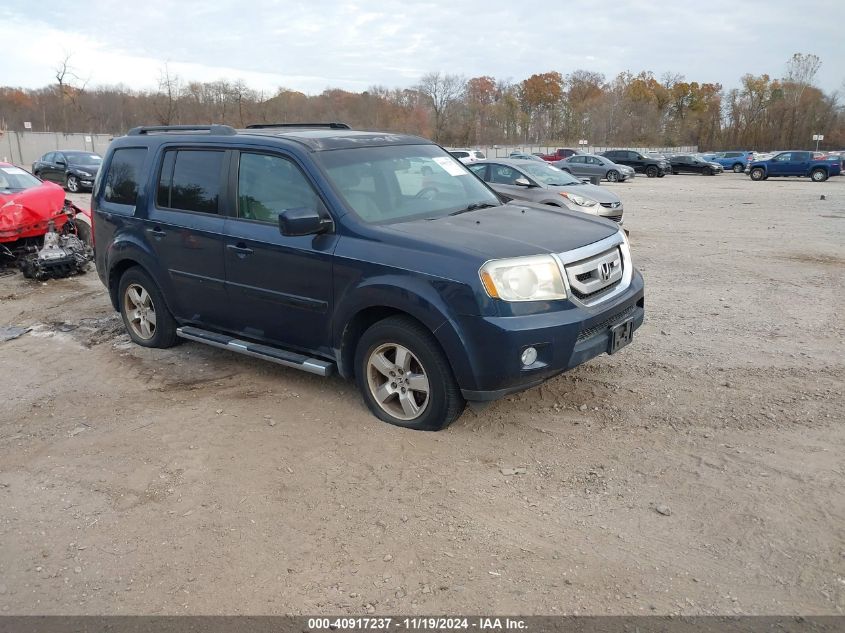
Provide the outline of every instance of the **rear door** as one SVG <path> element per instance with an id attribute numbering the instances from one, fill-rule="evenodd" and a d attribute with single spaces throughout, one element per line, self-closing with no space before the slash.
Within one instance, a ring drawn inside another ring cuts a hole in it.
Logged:
<path id="1" fill-rule="evenodd" d="M 565 161 L 565 165 L 572 174 L 580 177 L 589 176 L 591 172 L 590 171 L 587 164 L 586 156 L 573 156 Z"/>
<path id="2" fill-rule="evenodd" d="M 143 230 L 174 290 L 168 298 L 171 310 L 177 318 L 202 326 L 225 328 L 237 312 L 237 308 L 229 303 L 226 296 L 223 251 L 223 228 L 226 209 L 225 180 L 231 152 L 215 148 L 167 146 L 158 158 L 156 198 L 148 205 L 147 217 L 143 222 Z"/>
<path id="3" fill-rule="evenodd" d="M 338 237 L 332 232 L 319 235 L 285 236 L 279 230 L 279 215 L 287 209 L 308 208 L 327 214 L 326 207 L 307 175 L 293 157 L 281 152 L 266 153 L 257 151 L 242 151 L 234 156 L 229 175 L 230 188 L 233 192 L 234 212 L 226 221 L 225 260 L 227 294 L 238 310 L 237 331 L 245 336 L 300 350 L 331 354 L 329 333 L 332 302 L 332 258 Z"/>
<path id="4" fill-rule="evenodd" d="M 797 152 L 792 152 L 792 156 L 789 165 L 790 175 L 801 176 L 808 175 L 812 156 L 810 152 L 799 151 Z"/>
<path id="5" fill-rule="evenodd" d="M 53 151 L 42 156 L 36 165 L 36 169 L 38 172 L 38 176 L 44 180 L 51 180 L 50 171 L 52 167 L 52 161 L 55 154 Z"/>

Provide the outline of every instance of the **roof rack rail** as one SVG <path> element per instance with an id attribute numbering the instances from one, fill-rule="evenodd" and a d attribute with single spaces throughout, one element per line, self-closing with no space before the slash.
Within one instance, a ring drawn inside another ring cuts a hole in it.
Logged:
<path id="1" fill-rule="evenodd" d="M 326 122 L 322 123 L 273 123 L 251 124 L 246 126 L 246 129 L 271 129 L 276 128 L 283 129 L 288 128 L 292 129 L 299 128 L 311 128 L 334 129 L 351 129 L 348 124 L 337 122 Z"/>
<path id="2" fill-rule="evenodd" d="M 213 135 L 234 135 L 237 133 L 235 129 L 229 125 L 214 124 L 210 125 L 176 125 L 146 126 L 136 127 L 129 130 L 127 136 L 144 135 L 152 133 L 183 132 L 207 132 Z"/>

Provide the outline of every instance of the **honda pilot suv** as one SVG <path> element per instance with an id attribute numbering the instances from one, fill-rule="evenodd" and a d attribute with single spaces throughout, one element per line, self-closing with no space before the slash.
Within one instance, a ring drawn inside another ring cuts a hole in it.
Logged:
<path id="1" fill-rule="evenodd" d="M 356 381 L 368 409 L 385 422 L 417 429 L 442 430 L 461 414 L 467 401 L 488 401 L 537 385 L 600 354 L 616 352 L 631 341 L 644 316 L 643 279 L 633 267 L 627 237 L 614 222 L 576 212 L 524 202 L 504 203 L 489 187 L 441 147 L 422 138 L 390 133 L 354 131 L 342 124 L 267 125 L 238 130 L 222 125 L 135 128 L 110 144 L 92 196 L 97 270 L 134 343 L 165 349 L 183 338 L 326 376 L 334 372 Z"/>

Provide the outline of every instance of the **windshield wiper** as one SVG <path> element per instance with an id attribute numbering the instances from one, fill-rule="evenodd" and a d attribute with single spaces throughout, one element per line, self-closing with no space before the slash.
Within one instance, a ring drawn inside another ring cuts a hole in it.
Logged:
<path id="1" fill-rule="evenodd" d="M 460 214 L 469 212 L 480 209 L 493 207 L 498 205 L 484 202 L 477 202 L 467 205 L 465 208 L 457 210 L 448 214 L 450 216 L 455 216 Z"/>

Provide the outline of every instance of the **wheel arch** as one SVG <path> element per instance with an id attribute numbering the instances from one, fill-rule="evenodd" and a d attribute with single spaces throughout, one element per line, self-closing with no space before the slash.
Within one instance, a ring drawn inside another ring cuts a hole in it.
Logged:
<path id="1" fill-rule="evenodd" d="M 130 268 L 137 266 L 146 273 L 159 288 L 169 309 L 172 311 L 169 298 L 170 288 L 161 274 L 153 253 L 148 251 L 146 246 L 127 236 L 127 238 L 117 240 L 111 243 L 106 254 L 107 268 L 106 282 L 111 302 L 115 310 L 119 312 L 119 300 L 118 293 L 121 276 Z"/>
<path id="2" fill-rule="evenodd" d="M 458 325 L 449 316 L 449 308 L 443 299 L 429 286 L 421 287 L 405 278 L 402 285 L 381 282 L 361 287 L 337 308 L 333 328 L 333 347 L 339 374 L 345 378 L 353 377 L 355 351 L 362 334 L 375 323 L 391 316 L 406 316 L 418 322 L 434 336 L 446 357 L 459 384 L 472 373 L 467 352 L 459 343 Z"/>

